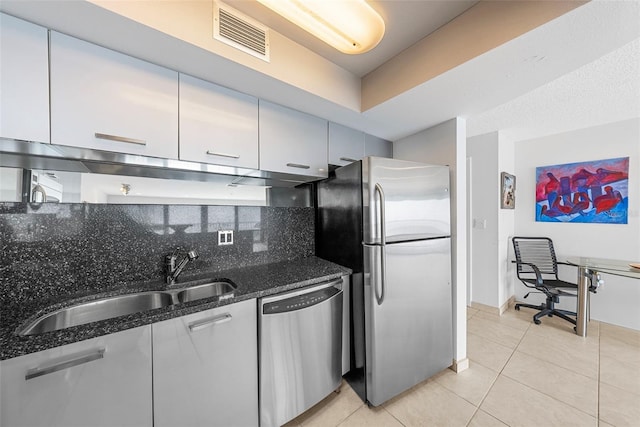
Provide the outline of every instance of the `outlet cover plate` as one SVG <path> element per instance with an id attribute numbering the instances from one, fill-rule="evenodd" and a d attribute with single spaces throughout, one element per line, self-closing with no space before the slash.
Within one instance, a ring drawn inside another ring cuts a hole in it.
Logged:
<path id="1" fill-rule="evenodd" d="M 231 230 L 222 230 L 218 231 L 218 245 L 233 245 L 233 231 Z"/>

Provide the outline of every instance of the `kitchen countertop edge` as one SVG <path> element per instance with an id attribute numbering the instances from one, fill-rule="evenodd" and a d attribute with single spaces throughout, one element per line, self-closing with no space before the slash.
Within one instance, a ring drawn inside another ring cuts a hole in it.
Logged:
<path id="1" fill-rule="evenodd" d="M 255 299 L 300 288 L 351 274 L 352 270 L 311 255 L 310 257 L 234 269 L 189 275 L 185 274 L 182 282 L 170 287 L 156 281 L 133 283 L 118 290 L 77 298 L 63 300 L 56 304 L 48 304 L 44 307 L 32 307 L 17 312 L 23 314 L 9 313 L 3 308 L 3 320 L 0 326 L 0 360 L 5 360 L 49 349 L 179 317 L 250 299 Z M 204 277 L 213 280 L 230 280 L 238 286 L 232 297 L 222 299 L 208 298 L 86 324 L 72 327 L 58 331 L 28 336 L 19 336 L 16 332 L 18 327 L 46 313 L 68 306 L 72 303 L 79 303 L 116 295 L 156 290 L 161 291 L 171 290 L 186 286 L 188 282 L 202 280 Z M 11 316 L 9 322 L 5 322 L 7 315 Z"/>

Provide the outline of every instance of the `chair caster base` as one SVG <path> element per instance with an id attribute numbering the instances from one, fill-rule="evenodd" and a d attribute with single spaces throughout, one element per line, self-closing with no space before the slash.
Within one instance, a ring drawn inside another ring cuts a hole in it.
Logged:
<path id="1" fill-rule="evenodd" d="M 534 319 L 534 323 L 537 325 L 541 324 L 541 321 L 538 319 Z"/>

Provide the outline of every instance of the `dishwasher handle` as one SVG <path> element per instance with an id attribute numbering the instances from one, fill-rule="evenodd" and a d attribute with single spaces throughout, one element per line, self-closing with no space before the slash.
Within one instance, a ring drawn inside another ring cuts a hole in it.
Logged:
<path id="1" fill-rule="evenodd" d="M 341 279 L 318 286 L 313 286 L 303 290 L 267 298 L 263 298 L 262 303 L 262 315 L 270 315 L 295 311 L 314 306 L 331 299 L 338 295 L 342 295 L 342 290 L 333 285 L 343 284 Z"/>

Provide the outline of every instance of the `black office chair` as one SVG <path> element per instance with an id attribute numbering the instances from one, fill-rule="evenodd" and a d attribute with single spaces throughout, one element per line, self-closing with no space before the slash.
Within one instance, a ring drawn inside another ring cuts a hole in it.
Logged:
<path id="1" fill-rule="evenodd" d="M 557 261 L 552 240 L 545 237 L 512 237 L 516 257 L 517 277 L 522 283 L 529 288 L 535 289 L 546 295 L 546 303 L 538 305 L 519 303 L 514 306 L 517 311 L 522 307 L 532 308 L 540 311 L 532 317 L 535 324 L 540 324 L 542 316 L 557 316 L 571 323 L 576 325 L 576 313 L 555 308 L 555 303 L 559 302 L 559 297 L 577 297 L 577 285 L 558 279 L 558 264 L 565 264 Z M 573 289 L 576 293 L 566 292 Z M 523 297 L 527 298 L 531 291 Z"/>

